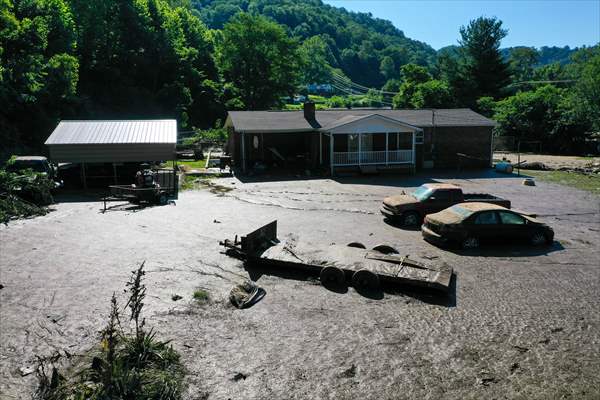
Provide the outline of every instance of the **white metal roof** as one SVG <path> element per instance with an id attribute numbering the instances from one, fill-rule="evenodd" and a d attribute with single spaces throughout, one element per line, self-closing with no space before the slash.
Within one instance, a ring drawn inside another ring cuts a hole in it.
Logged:
<path id="1" fill-rule="evenodd" d="M 175 144 L 177 140 L 177 125 L 174 119 L 164 120 L 69 120 L 61 121 L 46 141 L 45 145 L 99 144 L 147 144 L 170 143 Z"/>

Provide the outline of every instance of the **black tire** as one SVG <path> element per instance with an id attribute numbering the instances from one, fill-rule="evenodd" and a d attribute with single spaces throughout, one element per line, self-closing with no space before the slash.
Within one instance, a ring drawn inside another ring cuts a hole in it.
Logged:
<path id="1" fill-rule="evenodd" d="M 168 197 L 166 193 L 162 193 L 158 196 L 157 201 L 157 203 L 160 205 L 166 205 L 168 202 Z"/>
<path id="2" fill-rule="evenodd" d="M 359 242 L 352 242 L 348 244 L 347 243 L 347 247 L 352 247 L 357 248 L 366 249 L 366 246 L 363 244 Z"/>
<path id="3" fill-rule="evenodd" d="M 530 243 L 535 246 L 541 246 L 547 244 L 548 244 L 548 239 L 545 234 L 541 231 L 536 231 L 531 235 L 530 239 Z"/>
<path id="4" fill-rule="evenodd" d="M 345 276 L 344 271 L 339 268 L 332 266 L 327 266 L 321 270 L 320 275 L 320 280 L 323 286 L 339 287 L 345 284 Z"/>
<path id="5" fill-rule="evenodd" d="M 462 240 L 461 244 L 461 248 L 465 250 L 469 250 L 478 248 L 480 244 L 479 240 L 477 237 L 471 236 L 467 236 L 466 238 Z"/>
<path id="6" fill-rule="evenodd" d="M 373 251 L 377 251 L 377 252 L 388 255 L 389 254 L 399 254 L 399 252 L 393 247 L 385 244 L 381 244 L 372 248 Z"/>
<path id="7" fill-rule="evenodd" d="M 402 224 L 403 226 L 412 227 L 418 226 L 420 225 L 422 221 L 422 217 L 418 212 L 414 211 L 409 211 L 402 214 Z"/>
<path id="8" fill-rule="evenodd" d="M 352 282 L 353 286 L 358 290 L 375 290 L 380 288 L 380 281 L 378 275 L 366 269 L 362 269 L 355 272 L 352 277 Z"/>

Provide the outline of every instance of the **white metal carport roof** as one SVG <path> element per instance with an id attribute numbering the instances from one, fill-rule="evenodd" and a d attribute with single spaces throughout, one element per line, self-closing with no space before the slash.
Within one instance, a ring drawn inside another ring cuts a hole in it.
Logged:
<path id="1" fill-rule="evenodd" d="M 50 157 L 54 162 L 120 162 L 161 161 L 174 159 L 177 136 L 177 122 L 171 118 L 164 120 L 97 120 L 61 121 L 46 141 L 45 144 L 49 147 Z"/>

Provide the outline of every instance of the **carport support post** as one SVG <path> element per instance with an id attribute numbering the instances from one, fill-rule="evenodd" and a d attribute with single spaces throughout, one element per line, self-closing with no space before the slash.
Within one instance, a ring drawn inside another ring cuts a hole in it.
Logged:
<path id="1" fill-rule="evenodd" d="M 85 162 L 82 162 L 81 165 L 81 171 L 83 187 L 86 191 L 87 189 L 87 181 L 85 169 Z"/>
<path id="2" fill-rule="evenodd" d="M 319 163 L 320 167 L 321 167 L 323 163 L 322 150 L 322 134 L 323 133 L 319 132 Z"/>
<path id="3" fill-rule="evenodd" d="M 114 182 L 115 185 L 118 185 L 117 170 L 116 164 L 114 163 L 112 163 L 113 170 Z"/>

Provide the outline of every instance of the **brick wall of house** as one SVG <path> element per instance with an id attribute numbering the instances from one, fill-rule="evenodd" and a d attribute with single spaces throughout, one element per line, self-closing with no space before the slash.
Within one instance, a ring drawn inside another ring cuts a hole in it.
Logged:
<path id="1" fill-rule="evenodd" d="M 456 153 L 462 153 L 482 160 L 463 159 L 462 164 L 463 167 L 489 167 L 491 163 L 490 157 L 491 153 L 492 127 L 436 127 L 433 139 L 433 144 L 434 164 L 436 168 L 444 168 L 457 167 L 459 162 L 459 158 Z"/>

